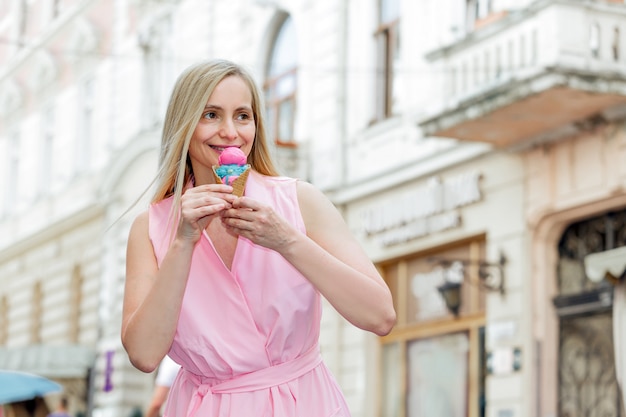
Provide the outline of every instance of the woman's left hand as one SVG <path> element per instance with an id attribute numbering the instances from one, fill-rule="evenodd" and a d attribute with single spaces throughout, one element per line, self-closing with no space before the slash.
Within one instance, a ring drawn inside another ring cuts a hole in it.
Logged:
<path id="1" fill-rule="evenodd" d="M 272 249 L 278 252 L 288 247 L 290 243 L 294 240 L 298 231 L 294 228 L 274 211 L 273 208 L 258 201 L 247 197 L 239 197 L 232 204 L 232 208 L 221 211 L 220 215 L 225 226 L 234 233 L 238 235 L 246 238 L 258 245 Z"/>

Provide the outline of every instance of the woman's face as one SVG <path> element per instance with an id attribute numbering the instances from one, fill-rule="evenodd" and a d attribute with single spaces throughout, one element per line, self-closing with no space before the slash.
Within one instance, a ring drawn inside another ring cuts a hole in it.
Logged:
<path id="1" fill-rule="evenodd" d="M 189 155 L 194 173 L 196 185 L 214 182 L 211 172 L 211 167 L 218 164 L 218 159 L 222 150 L 228 147 L 239 147 L 247 157 L 251 151 L 256 131 L 256 127 L 252 107 L 252 95 L 246 83 L 239 76 L 229 76 L 221 81 L 215 88 L 208 100 L 192 136 L 189 148 Z"/>

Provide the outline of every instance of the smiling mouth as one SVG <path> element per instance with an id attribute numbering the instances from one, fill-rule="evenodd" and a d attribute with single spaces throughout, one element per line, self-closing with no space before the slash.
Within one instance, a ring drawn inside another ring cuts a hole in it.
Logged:
<path id="1" fill-rule="evenodd" d="M 233 147 L 237 147 L 238 148 L 237 146 L 228 146 L 222 147 L 210 145 L 211 148 L 220 153 L 226 149 L 229 148 Z"/>

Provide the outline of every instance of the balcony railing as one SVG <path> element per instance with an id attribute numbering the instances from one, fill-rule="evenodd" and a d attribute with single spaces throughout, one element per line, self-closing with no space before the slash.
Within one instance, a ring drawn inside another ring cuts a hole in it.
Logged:
<path id="1" fill-rule="evenodd" d="M 433 105 L 433 111 L 419 123 L 427 135 L 457 138 L 463 140 L 488 142 L 500 147 L 523 146 L 568 132 L 584 121 L 615 113 L 626 104 L 626 5 L 622 4 L 576 0 L 545 0 L 536 2 L 526 9 L 508 13 L 505 17 L 471 34 L 458 42 L 430 53 L 427 58 L 441 76 L 435 94 L 441 100 Z"/>

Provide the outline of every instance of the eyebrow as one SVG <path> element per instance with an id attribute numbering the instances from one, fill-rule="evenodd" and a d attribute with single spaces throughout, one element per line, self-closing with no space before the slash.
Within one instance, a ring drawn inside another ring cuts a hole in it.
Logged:
<path id="1" fill-rule="evenodd" d="M 207 110 L 223 110 L 223 108 L 221 106 L 217 105 L 206 105 L 204 108 L 205 112 Z M 236 107 L 236 111 L 240 111 L 243 110 L 252 112 L 252 107 L 250 106 L 241 106 L 237 108 Z"/>

